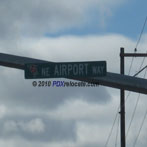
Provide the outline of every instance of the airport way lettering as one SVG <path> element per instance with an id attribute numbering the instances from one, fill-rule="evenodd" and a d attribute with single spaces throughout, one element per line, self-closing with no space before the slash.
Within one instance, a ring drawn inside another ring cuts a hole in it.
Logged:
<path id="1" fill-rule="evenodd" d="M 95 73 L 95 75 L 104 73 L 104 66 L 93 66 L 92 69 L 94 75 Z"/>
<path id="2" fill-rule="evenodd" d="M 80 75 L 79 76 L 87 75 L 88 71 L 88 64 L 86 63 L 84 64 L 65 64 L 55 65 L 54 75 L 57 76 L 68 76 L 72 74 L 74 76 Z"/>
<path id="3" fill-rule="evenodd" d="M 68 62 L 52 63 L 48 63 L 42 64 L 44 63 L 32 64 L 26 64 L 25 67 L 25 77 L 26 79 L 49 78 L 60 78 L 77 77 L 86 77 L 101 76 L 105 76 L 106 74 L 106 62 L 104 61 L 93 61 L 89 62 Z"/>

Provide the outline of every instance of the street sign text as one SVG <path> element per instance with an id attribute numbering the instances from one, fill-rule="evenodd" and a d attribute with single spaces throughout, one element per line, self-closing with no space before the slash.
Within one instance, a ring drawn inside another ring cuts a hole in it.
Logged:
<path id="1" fill-rule="evenodd" d="M 61 78 L 78 77 L 90 77 L 105 76 L 106 74 L 106 62 L 104 61 L 91 61 L 89 62 L 68 62 L 52 63 L 48 63 L 30 64 L 26 64 L 25 67 L 25 78 L 28 79 L 46 78 Z"/>

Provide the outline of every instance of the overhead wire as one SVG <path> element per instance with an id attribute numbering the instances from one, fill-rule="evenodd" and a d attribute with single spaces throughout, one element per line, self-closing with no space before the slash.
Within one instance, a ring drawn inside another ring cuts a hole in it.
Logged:
<path id="1" fill-rule="evenodd" d="M 116 130 L 116 136 L 115 143 L 115 147 L 117 147 L 117 143 L 118 139 L 119 128 L 120 118 L 118 116 L 118 122 Z"/>
<path id="2" fill-rule="evenodd" d="M 118 113 L 116 113 L 113 123 L 113 125 L 112 126 L 109 134 L 107 140 L 105 144 L 105 147 L 107 147 L 108 144 L 113 131 L 114 126 L 117 119 Z"/>
<path id="3" fill-rule="evenodd" d="M 133 113 L 132 112 L 132 116 L 127 130 L 126 137 L 128 136 L 129 131 L 131 127 L 131 125 L 133 121 L 136 111 L 140 97 L 140 93 L 139 93 L 137 98 Z M 142 35 L 144 31 L 147 20 L 147 15 L 146 18 L 144 22 L 143 27 L 141 31 L 140 35 L 135 48 L 137 52 L 137 48 L 141 39 Z M 144 57 L 139 68 L 138 72 L 136 73 L 139 73 L 142 68 L 143 65 L 146 58 L 147 57 Z M 131 66 L 129 66 L 132 67 L 133 61 L 134 58 L 132 58 Z M 130 67 L 129 71 L 130 74 L 130 70 L 131 68 Z M 133 75 L 136 76 L 137 76 L 137 74 Z M 145 79 L 145 74 L 144 77 Z"/>
<path id="4" fill-rule="evenodd" d="M 137 52 L 137 49 L 139 44 L 144 31 L 146 25 L 147 19 L 147 15 L 146 17 L 141 31 L 137 42 L 135 47 L 134 52 Z M 133 65 L 134 57 L 132 57 L 132 58 L 129 70 L 128 74 L 129 76 Z"/>
<path id="5" fill-rule="evenodd" d="M 126 137 L 127 138 L 129 132 L 134 118 L 138 104 L 140 98 L 140 94 L 139 92 L 136 102 L 133 113 L 132 112 L 132 116 L 127 130 Z M 142 61 L 138 71 L 140 71 L 146 58 L 144 57 Z M 145 77 L 147 75 L 144 75 L 144 79 Z"/>
<path id="6" fill-rule="evenodd" d="M 111 129 L 106 142 L 105 147 L 107 147 L 108 144 L 113 131 L 114 126 L 119 112 L 120 107 L 119 105 L 118 110 L 115 116 Z M 140 42 L 142 35 L 144 31 L 145 26 L 147 21 L 147 16 L 146 16 L 143 26 L 142 30 L 141 31 L 140 35 L 135 47 L 134 52 L 137 52 L 137 48 Z M 132 57 L 132 58 L 129 70 L 128 75 L 130 75 L 134 60 L 134 57 Z M 129 92 L 126 98 L 124 99 L 126 99 L 125 102 L 126 102 L 129 97 L 131 93 L 132 92 Z M 125 106 L 120 106 L 123 107 Z"/>
<path id="7" fill-rule="evenodd" d="M 140 92 L 137 98 L 134 110 L 132 114 L 132 116 L 127 130 L 126 137 L 126 139 L 128 135 L 133 121 L 136 111 L 140 97 Z"/>
<path id="8" fill-rule="evenodd" d="M 135 147 L 137 143 L 138 139 L 140 135 L 140 133 L 144 124 L 145 120 L 147 116 L 147 108 L 146 111 L 144 115 L 143 119 L 140 126 L 137 136 L 133 144 L 133 147 Z M 143 76 L 146 76 L 147 70 L 146 68 L 145 75 Z"/>
<path id="9" fill-rule="evenodd" d="M 133 76 L 134 77 L 135 77 L 140 73 L 147 68 L 147 65 L 144 67 Z"/>
<path id="10" fill-rule="evenodd" d="M 139 44 L 143 33 L 146 25 L 147 20 L 147 16 L 146 16 L 142 29 L 138 40 L 135 48 L 137 49 L 137 48 Z"/>
<path id="11" fill-rule="evenodd" d="M 140 133 L 144 124 L 145 120 L 147 116 L 147 109 L 144 116 L 140 127 L 136 138 L 133 144 L 133 147 L 135 147 L 137 143 L 138 139 L 140 135 Z"/>
<path id="12" fill-rule="evenodd" d="M 140 97 L 140 92 L 137 98 L 134 110 L 132 114 L 131 120 L 130 121 L 129 126 L 127 130 L 126 137 L 127 138 L 129 131 L 131 127 L 131 125 L 133 121 L 135 114 L 138 104 Z M 142 29 L 138 40 L 135 47 L 134 52 L 137 52 L 137 49 L 139 44 L 144 31 L 147 20 L 147 16 L 146 16 Z M 130 75 L 134 60 L 134 57 L 132 57 L 132 58 L 129 70 L 128 75 Z M 141 70 L 142 67 L 145 60 L 145 57 L 144 57 L 139 68 L 139 69 L 137 73 Z M 130 90 L 127 96 L 125 101 L 127 101 L 131 93 Z M 136 76 L 137 76 L 137 74 L 133 75 Z"/>
<path id="13" fill-rule="evenodd" d="M 117 117 L 120 118 L 118 116 L 120 112 L 119 113 L 120 109 L 120 106 L 118 106 L 117 112 L 114 118 L 114 120 L 112 126 L 110 130 L 110 132 L 107 138 L 107 140 L 104 147 L 107 147 L 108 144 L 113 131 L 117 118 Z M 128 93 L 127 98 L 129 97 L 130 93 Z M 123 106 L 122 105 L 122 107 L 123 107 Z"/>
<path id="14" fill-rule="evenodd" d="M 130 75 L 133 64 L 134 60 L 134 57 L 132 57 L 132 58 L 129 70 L 128 75 Z"/>

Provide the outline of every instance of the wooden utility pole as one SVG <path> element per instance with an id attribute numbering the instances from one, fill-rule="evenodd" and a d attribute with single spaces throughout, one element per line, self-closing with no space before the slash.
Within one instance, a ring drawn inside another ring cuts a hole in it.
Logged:
<path id="1" fill-rule="evenodd" d="M 120 89 L 120 125 L 121 135 L 120 133 L 121 137 L 121 147 L 126 147 L 125 132 L 125 93 L 124 89 Z M 124 75 L 125 73 L 124 68 L 125 70 L 124 65 L 125 65 L 124 62 L 124 48 L 121 48 L 120 51 L 120 74 Z"/>
<path id="2" fill-rule="evenodd" d="M 125 128 L 125 91 L 122 87 L 120 90 L 120 133 L 121 143 L 121 147 L 126 147 L 126 143 Z M 125 53 L 124 48 L 120 48 L 120 74 L 124 75 L 125 73 L 125 57 L 147 57 L 147 53 Z"/>

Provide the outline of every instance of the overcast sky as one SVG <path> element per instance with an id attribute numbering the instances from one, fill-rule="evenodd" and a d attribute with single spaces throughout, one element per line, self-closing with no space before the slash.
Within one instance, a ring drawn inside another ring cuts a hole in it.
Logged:
<path id="1" fill-rule="evenodd" d="M 147 2 L 144 0 L 139 1 L 135 0 L 0 0 L 0 52 L 57 62 L 92 61 L 99 61 L 103 60 L 107 61 L 107 71 L 112 72 L 119 73 L 119 59 L 120 47 L 125 47 L 125 52 L 133 52 L 147 14 L 146 6 Z M 15 69 L 6 68 L 1 66 L 0 69 L 0 122 L 0 146 L 3 147 L 68 147 L 104 147 L 118 109 L 119 103 L 119 90 L 101 86 L 97 87 L 32 87 L 32 80 L 25 80 L 23 71 Z M 127 146 L 132 147 L 137 135 L 147 108 L 146 107 L 147 102 L 146 95 L 140 95 L 138 106 L 135 115 L 134 119 L 127 136 Z M 131 93 L 126 103 L 126 130 L 127 130 L 137 99 L 138 93 Z M 137 142 L 136 147 L 146 147 L 147 141 L 147 119 L 142 128 Z M 117 129 L 119 117 L 117 117 L 113 132 L 107 147 L 120 146 L 120 136 L 116 141 Z M 138 46 L 138 52 L 146 53 L 147 49 L 147 27 L 146 25 L 142 37 Z M 143 60 L 134 58 L 131 70 L 131 75 L 135 74 L 138 70 Z M 131 59 L 126 59 L 126 73 L 128 75 Z M 46 81 L 53 81 L 57 80 L 64 81 L 69 81 L 66 79 L 42 79 Z M 146 78 L 143 71 L 139 77 Z M 142 67 L 146 65 L 146 59 Z"/>

